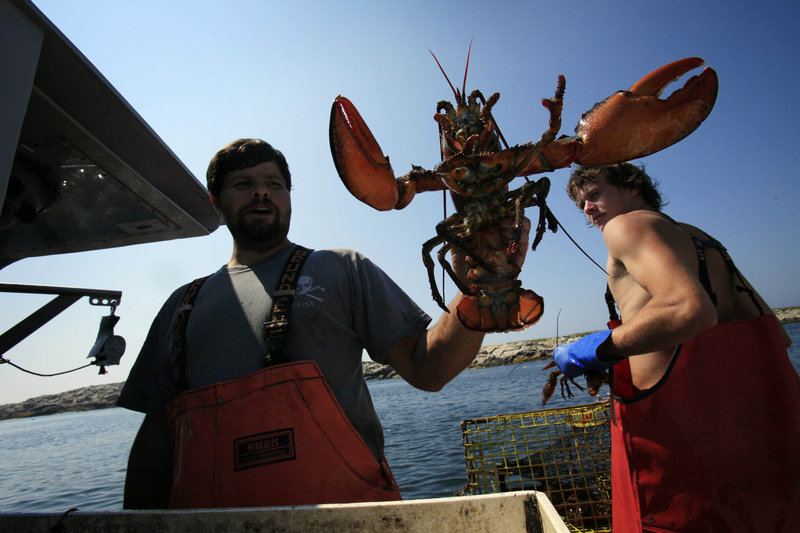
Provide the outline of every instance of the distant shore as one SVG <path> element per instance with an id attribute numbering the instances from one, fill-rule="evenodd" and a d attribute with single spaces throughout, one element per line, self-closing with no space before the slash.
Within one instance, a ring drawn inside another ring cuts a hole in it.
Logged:
<path id="1" fill-rule="evenodd" d="M 19 403 L 0 405 L 0 420 L 47 415 L 73 411 L 84 411 L 114 407 L 124 382 L 79 388 L 58 394 L 35 397 Z M 483 346 L 469 368 L 485 368 L 495 366 L 513 364 L 550 357 L 556 345 L 557 338 L 550 338 Z M 397 377 L 393 369 L 370 361 L 362 363 L 365 379 L 389 379 Z M 780 322 L 786 324 L 800 322 L 800 306 L 773 309 Z M 575 340 L 589 332 L 561 336 L 558 340 L 561 344 Z"/>

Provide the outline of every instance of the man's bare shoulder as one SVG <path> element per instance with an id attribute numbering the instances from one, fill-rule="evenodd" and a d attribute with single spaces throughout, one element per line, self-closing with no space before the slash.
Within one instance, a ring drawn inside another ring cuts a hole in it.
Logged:
<path id="1" fill-rule="evenodd" d="M 644 210 L 636 210 L 616 216 L 606 224 L 603 230 L 603 237 L 608 247 L 611 248 L 623 247 L 635 241 L 639 241 L 644 234 L 654 231 L 656 227 L 662 224 L 665 220 L 664 216 L 654 211 Z"/>
<path id="2" fill-rule="evenodd" d="M 655 211 L 643 209 L 639 209 L 618 215 L 607 223 L 605 229 L 610 229 L 618 231 L 632 230 L 642 226 L 651 226 L 667 219 L 664 215 Z"/>
<path id="3" fill-rule="evenodd" d="M 606 225 L 603 236 L 609 253 L 609 267 L 614 263 L 624 263 L 629 270 L 634 263 L 642 266 L 647 265 L 651 268 L 657 265 L 662 265 L 682 263 L 692 265 L 696 258 L 694 245 L 685 230 L 665 215 L 654 211 L 638 210 L 617 216 Z"/>

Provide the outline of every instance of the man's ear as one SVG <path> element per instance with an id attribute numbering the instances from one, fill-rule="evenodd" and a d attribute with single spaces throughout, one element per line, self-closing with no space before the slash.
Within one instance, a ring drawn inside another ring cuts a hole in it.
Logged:
<path id="1" fill-rule="evenodd" d="M 221 208 L 218 200 L 213 193 L 209 193 L 209 196 L 212 204 L 218 213 L 220 217 L 223 217 Z"/>

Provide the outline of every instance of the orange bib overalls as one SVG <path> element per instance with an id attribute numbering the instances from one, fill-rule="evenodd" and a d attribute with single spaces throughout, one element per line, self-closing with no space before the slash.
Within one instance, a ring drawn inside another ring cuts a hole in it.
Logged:
<path id="1" fill-rule="evenodd" d="M 401 499 L 399 490 L 385 460 L 378 462 L 370 449 L 349 421 L 313 360 L 279 365 L 254 372 L 241 378 L 188 391 L 180 395 L 170 404 L 168 412 L 174 428 L 176 454 L 170 508 L 273 506 L 395 500 Z"/>

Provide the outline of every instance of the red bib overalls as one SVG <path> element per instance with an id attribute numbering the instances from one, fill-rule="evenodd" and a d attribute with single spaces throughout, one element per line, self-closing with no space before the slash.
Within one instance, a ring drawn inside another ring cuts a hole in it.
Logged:
<path id="1" fill-rule="evenodd" d="M 786 353 L 779 325 L 773 314 L 751 319 L 719 324 L 681 346 L 660 383 L 631 400 L 630 371 L 627 359 L 614 367 L 614 395 L 612 423 L 612 487 L 614 532 L 795 532 L 800 531 L 800 381 Z"/>

